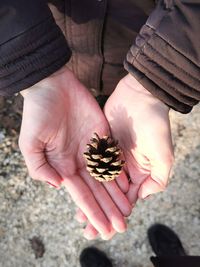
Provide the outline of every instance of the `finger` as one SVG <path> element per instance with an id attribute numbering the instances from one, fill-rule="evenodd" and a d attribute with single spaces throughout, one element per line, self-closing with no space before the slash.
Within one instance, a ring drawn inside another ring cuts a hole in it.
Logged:
<path id="1" fill-rule="evenodd" d="M 91 240 L 95 239 L 98 235 L 99 234 L 98 232 L 93 226 L 89 221 L 85 229 L 84 230 L 84 237 L 89 240 Z M 75 217 L 79 223 L 84 223 L 88 221 L 87 217 L 86 216 L 81 210 L 82 209 L 78 209 Z M 116 231 L 112 228 L 109 234 L 107 235 L 101 235 L 101 238 L 105 240 L 110 240 L 116 233 Z"/>
<path id="2" fill-rule="evenodd" d="M 22 138 L 20 138 L 19 143 L 20 149 L 24 158 L 30 175 L 33 179 L 48 182 L 52 185 L 58 188 L 63 180 L 62 178 L 57 172 L 48 162 L 46 158 L 43 145 L 37 143 L 35 144 L 29 143 L 33 145 L 24 145 L 22 141 L 21 142 Z"/>
<path id="3" fill-rule="evenodd" d="M 141 198 L 145 198 L 150 195 L 153 194 L 164 191 L 166 187 L 167 186 L 171 168 L 172 167 L 173 157 L 169 156 L 167 159 L 158 161 L 154 160 L 151 165 L 151 176 L 148 177 L 143 183 L 139 191 L 139 197 Z"/>
<path id="4" fill-rule="evenodd" d="M 113 238 L 113 237 L 116 233 L 115 229 L 112 228 L 111 232 L 107 235 L 101 235 L 101 238 L 104 240 L 109 240 Z"/>
<path id="5" fill-rule="evenodd" d="M 84 223 L 88 221 L 88 220 L 87 216 L 83 213 L 81 209 L 79 208 L 76 213 L 75 218 L 79 223 Z"/>
<path id="6" fill-rule="evenodd" d="M 165 187 L 163 184 L 159 183 L 156 181 L 152 179 L 153 178 L 149 176 L 143 183 L 140 188 L 138 193 L 138 197 L 142 199 L 144 199 L 153 194 L 164 191 Z"/>
<path id="7" fill-rule="evenodd" d="M 133 206 L 131 207 L 135 206 L 136 203 L 138 198 L 138 193 L 140 186 L 141 185 L 130 183 L 129 191 L 128 191 L 126 195 L 129 201 L 129 203 Z"/>
<path id="8" fill-rule="evenodd" d="M 86 239 L 91 240 L 95 239 L 98 235 L 99 234 L 98 232 L 91 223 L 88 223 L 85 229 L 84 228 L 84 232 L 83 234 Z"/>
<path id="9" fill-rule="evenodd" d="M 108 182 L 104 182 L 103 185 L 106 189 L 109 194 L 116 205 L 122 214 L 126 217 L 127 217 L 131 214 L 132 208 L 130 203 L 129 202 L 129 201 L 125 195 L 120 189 L 116 182 L 115 181 L 112 181 Z"/>
<path id="10" fill-rule="evenodd" d="M 151 161 L 151 178 L 163 187 L 165 188 L 167 186 L 170 173 L 171 169 L 173 164 L 174 158 L 172 154 L 168 153 L 169 155 L 162 158 L 161 160 L 161 156 L 159 160 L 157 160 Z"/>
<path id="11" fill-rule="evenodd" d="M 66 188 L 70 194 L 72 198 L 77 205 L 82 211 L 91 223 L 99 233 L 106 235 L 111 232 L 111 226 L 109 221 L 97 202 L 93 194 L 88 186 L 80 176 L 76 175 L 73 176 L 69 178 L 65 177 L 63 184 Z"/>
<path id="12" fill-rule="evenodd" d="M 89 240 L 91 240 L 95 239 L 98 235 L 99 234 L 98 232 L 93 226 L 89 221 L 85 229 L 84 230 L 84 237 Z M 82 209 L 78 209 L 75 217 L 78 222 L 80 223 L 84 223 L 88 221 L 87 217 L 86 216 L 81 210 Z M 116 231 L 112 228 L 109 234 L 107 235 L 102 235 L 101 238 L 105 240 L 108 240 L 112 238 L 116 233 Z"/>
<path id="13" fill-rule="evenodd" d="M 123 170 L 118 177 L 117 177 L 115 181 L 116 181 L 118 185 L 122 192 L 127 193 L 129 189 L 129 183 L 128 178 L 125 172 Z"/>
<path id="14" fill-rule="evenodd" d="M 96 239 L 99 234 L 97 230 L 94 228 L 92 224 L 88 223 L 85 229 L 84 228 L 84 232 L 83 234 L 86 239 L 91 240 Z M 113 238 L 113 237 L 116 233 L 116 231 L 112 228 L 111 232 L 107 235 L 101 235 L 101 238 L 104 240 L 109 240 Z"/>
<path id="15" fill-rule="evenodd" d="M 133 207 L 136 203 L 138 198 L 138 193 L 141 185 L 146 179 L 149 175 L 149 171 L 144 169 L 145 168 L 141 168 L 133 156 L 128 156 L 127 159 L 128 164 L 127 162 L 128 169 L 125 170 L 128 171 L 128 172 L 130 176 L 130 181 L 129 190 L 126 195 L 130 203 Z"/>
<path id="16" fill-rule="evenodd" d="M 106 190 L 103 185 L 88 174 L 88 173 L 84 171 L 83 170 L 82 175 L 85 181 L 93 193 L 97 201 L 106 215 L 108 219 L 111 223 L 114 229 L 118 232 L 123 232 L 127 229 L 126 223 L 123 216 L 115 204 Z"/>
<path id="17" fill-rule="evenodd" d="M 32 154 L 25 158 L 25 161 L 30 175 L 33 179 L 41 181 L 47 182 L 55 187 L 59 188 L 60 185 L 63 180 L 62 178 L 57 172 L 45 159 L 43 154 L 37 155 L 39 154 Z"/>

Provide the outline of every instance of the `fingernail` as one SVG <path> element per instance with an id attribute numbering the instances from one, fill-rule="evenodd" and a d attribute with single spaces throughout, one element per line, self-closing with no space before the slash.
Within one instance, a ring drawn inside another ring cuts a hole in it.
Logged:
<path id="1" fill-rule="evenodd" d="M 88 221 L 84 219 L 79 217 L 76 215 L 74 216 L 76 217 L 74 217 L 76 221 L 80 223 L 81 224 L 86 223 Z"/>
<path id="2" fill-rule="evenodd" d="M 59 187 L 47 181 L 46 183 L 47 183 L 52 186 L 56 188 L 57 188 Z"/>
<path id="3" fill-rule="evenodd" d="M 101 235 L 101 237 L 102 239 L 107 241 L 108 240 L 111 238 L 109 236 Z"/>
<path id="4" fill-rule="evenodd" d="M 113 224 L 113 228 L 119 233 L 123 233 L 127 230 L 127 226 L 125 222 L 119 221 L 115 221 Z"/>
<path id="5" fill-rule="evenodd" d="M 112 232 L 111 230 L 111 233 L 107 235 L 103 235 L 105 234 L 101 235 L 101 237 L 104 241 L 105 240 L 109 240 L 113 238 L 113 237 L 116 233 L 117 232 L 113 230 Z"/>
<path id="6" fill-rule="evenodd" d="M 92 240 L 96 238 L 97 237 L 89 233 L 84 233 L 84 237 L 88 240 Z"/>
<path id="7" fill-rule="evenodd" d="M 153 190 L 155 191 L 148 190 L 144 190 L 147 192 L 142 192 L 141 197 L 140 198 L 144 200 L 150 196 L 157 193 L 165 191 L 161 189 L 157 190 Z"/>
<path id="8" fill-rule="evenodd" d="M 152 195 L 148 195 L 144 198 L 142 199 L 144 200 L 148 199 L 148 198 Z"/>

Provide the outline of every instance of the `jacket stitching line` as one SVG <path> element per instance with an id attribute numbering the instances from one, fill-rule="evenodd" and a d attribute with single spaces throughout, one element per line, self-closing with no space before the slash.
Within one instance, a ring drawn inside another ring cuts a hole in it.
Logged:
<path id="1" fill-rule="evenodd" d="M 151 47 L 152 50 L 153 48 L 154 52 L 156 52 L 158 54 L 168 62 L 173 65 L 173 66 L 177 68 L 190 77 L 199 83 L 200 81 L 199 79 L 193 76 L 185 70 L 181 68 L 181 67 L 177 65 L 173 62 L 171 62 L 168 58 L 161 54 L 158 50 L 154 48 L 151 44 L 147 43 L 147 45 Z"/>
<path id="2" fill-rule="evenodd" d="M 174 77 L 176 80 L 178 82 L 182 84 L 184 85 L 182 86 L 189 87 L 193 93 L 200 92 L 195 88 L 194 88 L 187 84 L 185 82 L 178 78 L 174 76 Z M 174 74 L 171 73 L 160 65 L 160 64 L 156 62 L 143 52 L 143 55 L 147 57 L 148 59 L 149 60 L 150 60 L 162 69 L 168 74 L 171 76 Z M 137 62 L 139 62 L 142 66 L 148 70 L 148 68 L 143 65 L 142 64 L 142 63 L 138 61 L 138 60 L 137 58 Z M 170 84 L 163 80 L 163 82 L 167 85 L 171 86 Z M 160 77 L 155 74 L 153 74 L 157 77 L 162 81 L 162 79 Z M 183 93 L 179 91 L 175 88 L 174 89 L 176 90 L 182 94 L 183 94 Z M 190 97 L 191 96 L 186 94 L 186 96 Z M 152 75 L 153 73 L 149 71 Z"/>
<path id="3" fill-rule="evenodd" d="M 167 105 L 174 108 L 174 109 L 179 111 L 182 112 L 184 107 L 184 111 L 185 109 L 185 107 L 190 109 L 191 111 L 191 107 L 188 105 L 184 103 L 183 103 L 177 99 L 173 96 L 168 93 L 168 92 L 161 88 L 159 88 L 160 91 L 166 94 L 167 98 L 163 99 L 163 98 L 156 94 L 157 99 L 158 98 Z M 157 86 L 154 81 L 151 80 L 143 73 L 139 69 L 135 69 L 140 73 L 143 74 L 143 77 L 142 77 L 137 81 L 141 81 L 145 79 L 149 80 L 153 85 L 153 90 L 151 89 L 147 90 L 150 91 L 153 95 L 156 91 L 155 87 L 156 86 Z M 129 70 L 134 72 L 135 67 L 132 65 L 127 61 L 128 66 Z M 177 106 L 178 104 L 178 108 Z M 154 85 L 155 83 L 155 86 Z"/>
<path id="4" fill-rule="evenodd" d="M 28 74 L 24 77 L 16 81 L 15 81 L 7 86 L 0 89 L 3 90 L 8 88 L 9 85 L 9 87 L 14 85 L 22 81 L 27 79 L 29 77 L 39 71 L 37 70 L 36 70 L 32 71 L 32 72 Z M 59 62 L 60 59 L 65 60 L 64 56 L 66 56 L 66 54 L 61 55 L 59 58 L 58 58 L 55 60 L 51 62 L 50 63 L 50 64 L 43 66 L 45 67 L 40 68 L 40 70 L 45 70 L 43 69 L 49 68 L 49 67 L 57 62 Z"/>
<path id="5" fill-rule="evenodd" d="M 161 36 L 156 32 L 155 31 L 155 35 L 161 39 L 166 43 L 173 49 L 178 53 L 180 54 L 185 58 L 192 63 L 198 68 L 200 68 L 200 66 L 198 66 L 198 64 L 193 61 L 193 60 L 189 58 L 176 48 L 173 46 L 168 42 Z"/>
<path id="6" fill-rule="evenodd" d="M 103 52 L 104 46 L 104 30 L 103 32 L 105 25 L 106 21 L 106 13 L 108 6 L 108 5 L 107 1 L 104 1 L 102 9 L 102 20 L 100 20 L 99 24 L 98 31 L 96 31 L 97 38 L 98 42 L 97 44 L 98 52 L 98 56 L 100 60 L 99 64 L 98 65 L 98 70 L 96 74 L 97 74 L 97 83 L 96 81 L 97 88 L 94 89 L 97 89 L 101 93 L 103 89 L 101 85 L 103 71 L 104 63 L 104 50 Z"/>
<path id="7" fill-rule="evenodd" d="M 27 57 L 28 55 L 28 57 L 32 56 L 33 57 L 30 63 L 29 61 L 27 64 L 19 66 L 14 72 L 9 72 L 7 74 L 1 77 L 1 76 L 0 74 L 0 79 L 4 79 L 10 77 L 10 76 L 15 74 L 17 72 L 21 70 L 23 70 L 28 67 L 34 63 L 38 61 L 39 62 L 41 61 L 39 57 L 38 59 L 35 55 L 37 55 L 38 51 L 38 50 L 19 58 L 13 62 L 6 64 L 6 66 L 8 70 L 9 71 L 9 65 L 20 64 L 18 65 L 23 64 L 23 59 Z M 56 46 L 58 47 L 54 47 L 54 49 L 47 52 L 50 53 L 53 51 L 56 51 L 60 49 L 60 46 Z M 55 42 L 56 39 L 52 40 Z M 12 69 L 12 66 L 11 67 Z"/>
<path id="8" fill-rule="evenodd" d="M 46 42 L 45 38 L 38 46 L 34 47 L 32 46 L 34 46 L 34 42 L 31 43 L 31 44 L 21 47 L 20 48 L 20 49 L 23 53 L 23 50 L 29 48 L 27 47 L 34 48 L 34 50 L 39 49 L 46 43 Z M 10 60 L 4 64 L 5 66 L 12 63 L 16 62 L 16 61 L 29 55 L 34 53 L 36 52 L 29 53 L 28 51 L 27 53 L 20 56 L 14 60 Z M 59 36 L 55 35 L 57 36 L 53 35 L 55 36 L 50 36 L 51 38 L 52 39 L 48 40 L 48 43 L 53 42 L 57 39 L 61 39 L 61 36 L 57 37 Z M 49 37 L 49 35 L 55 32 L 56 34 L 55 27 L 51 32 L 50 31 L 48 36 L 44 36 L 46 37 L 44 38 Z M 16 54 L 14 53 L 9 55 L 10 58 L 14 56 Z M 36 45 L 38 42 L 38 40 L 35 41 Z M 38 39 L 40 37 L 36 38 Z"/>
<path id="9" fill-rule="evenodd" d="M 144 48 L 146 43 L 148 43 L 148 42 L 155 34 L 155 32 L 158 27 L 159 29 L 159 27 L 161 24 L 163 20 L 170 12 L 170 10 L 169 10 L 164 14 L 163 15 L 160 19 L 159 24 L 158 23 L 157 27 L 155 30 L 155 28 L 152 27 L 148 22 L 148 20 L 145 25 L 145 26 L 149 27 L 153 32 L 151 34 L 146 40 L 146 41 L 138 52 L 135 57 L 135 59 L 137 58 L 140 51 L 143 51 Z M 134 61 L 131 63 L 133 64 Z M 132 59 L 134 60 L 134 58 Z"/>
<path id="10" fill-rule="evenodd" d="M 66 3 L 64 0 L 64 15 L 63 13 L 64 19 L 64 29 L 65 39 L 66 37 Z"/>
<path id="11" fill-rule="evenodd" d="M 180 94 L 180 96 L 184 97 L 185 99 L 185 97 L 189 99 L 199 101 L 195 99 L 183 94 L 174 87 L 169 84 L 154 73 L 153 73 L 148 69 L 140 62 L 139 63 L 138 59 L 134 60 L 140 65 L 148 72 L 153 76 L 157 77 L 158 79 L 159 80 L 163 83 L 168 86 L 175 91 Z M 194 104 L 189 104 L 185 103 L 188 105 L 192 106 Z M 167 93 L 170 95 L 171 95 L 168 91 Z M 164 91 L 166 92 L 165 89 Z M 174 97 L 173 94 L 172 96 Z M 148 79 L 150 79 L 149 77 Z"/>
<path id="12" fill-rule="evenodd" d="M 77 74 L 78 74 L 76 68 L 75 70 L 75 66 L 74 62 L 76 61 L 76 55 L 74 51 L 74 47 L 72 35 L 72 25 L 71 27 L 72 23 L 71 21 L 72 15 L 72 4 L 70 0 L 69 2 L 69 7 L 70 13 L 68 21 L 68 25 L 70 26 L 68 26 L 70 37 L 69 35 L 71 45 L 72 53 L 71 59 L 71 63 L 72 71 Z M 67 34 L 67 31 L 66 32 Z"/>
<path id="13" fill-rule="evenodd" d="M 28 33 L 26 32 L 30 32 L 29 31 L 34 29 L 35 28 L 36 28 L 47 21 L 51 19 L 52 19 L 52 15 L 51 15 L 44 20 L 33 26 L 21 33 L 15 36 L 4 42 L 0 44 L 0 46 L 4 45 L 9 42 L 12 41 L 12 40 L 17 38 Z"/>
<path id="14" fill-rule="evenodd" d="M 15 64 L 19 61 L 21 61 L 28 56 L 30 56 L 38 53 L 38 49 L 39 51 L 43 46 L 44 48 L 44 43 L 40 45 L 34 49 L 34 51 L 27 53 L 19 57 L 14 60 L 12 60 L 8 62 L 5 65 L 4 63 L 4 67 L 9 67 L 7 66 Z M 50 40 L 49 41 L 47 45 L 49 45 L 50 42 L 53 43 L 57 40 L 58 42 L 60 38 L 61 40 L 62 38 L 62 36 L 57 37 L 56 35 L 56 37 L 54 36 L 55 37 Z"/>
<path id="15" fill-rule="evenodd" d="M 134 62 L 138 56 L 141 51 L 143 51 L 143 50 L 145 46 L 145 45 L 152 36 L 154 33 L 152 33 L 148 38 L 148 40 L 145 40 L 142 36 L 143 40 L 147 41 L 145 42 L 144 43 L 140 48 L 139 46 L 139 50 L 138 50 L 136 55 L 134 57 L 132 52 L 130 49 L 131 55 L 132 53 L 133 59 L 131 60 L 131 64 L 135 65 L 134 64 Z M 149 25 L 146 25 L 146 26 L 150 28 Z M 140 33 L 139 36 L 141 36 Z M 137 44 L 136 46 L 138 47 Z"/>
<path id="16" fill-rule="evenodd" d="M 152 30 L 155 32 L 156 28 L 155 28 L 152 26 L 147 22 L 146 25 L 147 26 Z"/>

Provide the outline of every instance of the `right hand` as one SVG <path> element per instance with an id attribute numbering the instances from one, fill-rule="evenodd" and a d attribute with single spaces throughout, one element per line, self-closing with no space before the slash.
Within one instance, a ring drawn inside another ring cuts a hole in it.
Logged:
<path id="1" fill-rule="evenodd" d="M 35 179 L 48 182 L 58 187 L 62 183 L 67 189 L 75 202 L 87 217 L 91 224 L 98 232 L 104 236 L 109 235 L 113 228 L 119 232 L 125 231 L 126 227 L 124 216 L 128 216 L 131 211 L 131 206 L 127 198 L 123 192 L 127 192 L 129 186 L 126 176 L 123 174 L 115 181 L 103 184 L 93 179 L 86 170 L 86 165 L 83 153 L 86 149 L 86 144 L 88 143 L 94 132 L 96 132 L 101 136 L 109 134 L 109 127 L 102 111 L 96 101 L 84 86 L 77 80 L 73 74 L 67 67 L 64 67 L 54 74 L 38 83 L 32 87 L 23 91 L 24 101 L 23 117 L 22 122 L 19 143 L 20 147 L 30 174 Z"/>

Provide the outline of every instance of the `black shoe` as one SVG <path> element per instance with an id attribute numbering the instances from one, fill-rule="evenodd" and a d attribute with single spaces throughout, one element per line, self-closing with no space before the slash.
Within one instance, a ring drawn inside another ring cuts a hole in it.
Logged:
<path id="1" fill-rule="evenodd" d="M 176 233 L 166 226 L 159 224 L 155 224 L 148 229 L 148 236 L 149 242 L 152 248 L 152 249 L 157 256 L 182 256 L 186 255 L 185 251 L 179 238 L 176 234 Z"/>
<path id="2" fill-rule="evenodd" d="M 79 259 L 81 267 L 111 267 L 113 266 L 111 262 L 108 258 L 105 253 L 101 251 L 94 247 L 90 247 L 86 248 L 82 251 Z"/>

